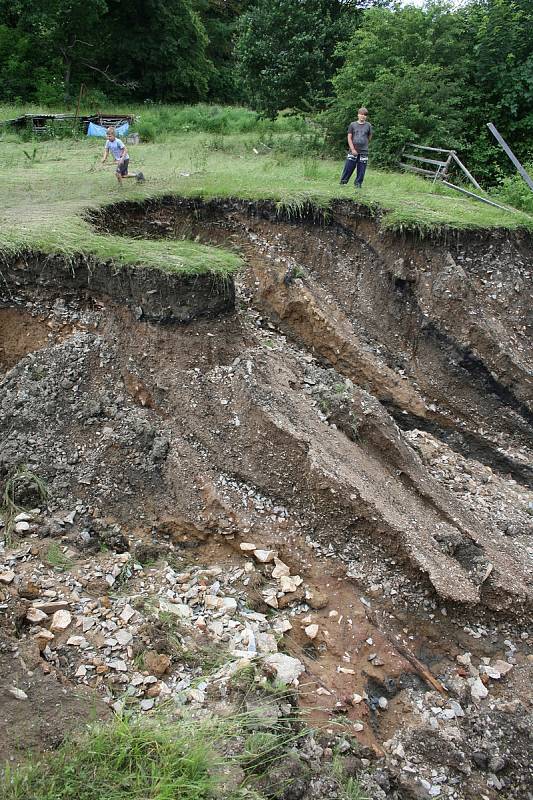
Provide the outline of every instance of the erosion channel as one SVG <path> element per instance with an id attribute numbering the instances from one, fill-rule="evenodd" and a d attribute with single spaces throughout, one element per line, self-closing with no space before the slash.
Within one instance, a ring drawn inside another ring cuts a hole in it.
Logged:
<path id="1" fill-rule="evenodd" d="M 170 697 L 203 713 L 242 690 L 230 676 L 250 663 L 255 684 L 271 676 L 299 689 L 296 701 L 319 733 L 308 763 L 330 757 L 325 737 L 355 737 L 354 767 L 371 799 L 437 797 L 470 800 L 532 798 L 528 737 L 531 730 L 531 541 L 533 508 L 531 299 L 533 238 L 526 233 L 441 231 L 428 237 L 387 232 L 366 208 L 340 201 L 326 212 L 310 205 L 281 209 L 268 202 L 186 200 L 170 197 L 93 213 L 90 221 L 102 232 L 147 238 L 178 237 L 238 249 L 245 267 L 235 280 L 179 279 L 151 270 L 125 270 L 27 253 L 0 266 L 0 480 L 19 510 L 0 553 L 0 678 L 3 688 L 1 757 L 17 760 L 32 747 L 50 749 L 81 719 L 122 709 L 126 701 L 148 713 Z M 285 780 L 279 798 L 335 797 L 325 784 L 319 794 L 310 772 Z M 208 669 L 184 651 L 218 653 Z"/>

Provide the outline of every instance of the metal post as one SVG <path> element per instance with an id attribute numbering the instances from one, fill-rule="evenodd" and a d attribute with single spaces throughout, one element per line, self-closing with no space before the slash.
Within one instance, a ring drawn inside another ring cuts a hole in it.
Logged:
<path id="1" fill-rule="evenodd" d="M 521 176 L 527 184 L 532 191 L 533 189 L 533 181 L 522 165 L 515 156 L 508 145 L 492 123 L 487 123 L 487 126 L 497 140 L 516 168 Z"/>
<path id="2" fill-rule="evenodd" d="M 508 207 L 504 206 L 486 198 L 469 191 L 450 182 L 446 180 L 442 180 L 442 183 L 447 186 L 478 200 L 479 200 L 489 205 L 511 213 L 520 213 L 515 209 Z"/>
<path id="3" fill-rule="evenodd" d="M 459 159 L 454 150 L 452 153 L 452 157 L 464 173 L 478 190 L 482 191 L 481 187 L 477 182 L 472 175 L 462 163 Z"/>
<path id="4" fill-rule="evenodd" d="M 81 83 L 80 88 L 78 99 L 74 123 L 76 125 L 78 118 L 81 101 L 82 95 L 85 89 L 85 87 L 84 83 Z"/>

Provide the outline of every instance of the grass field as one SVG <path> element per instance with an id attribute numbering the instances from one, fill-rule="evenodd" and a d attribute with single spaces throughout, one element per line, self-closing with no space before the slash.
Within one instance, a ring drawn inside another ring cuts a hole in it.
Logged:
<path id="1" fill-rule="evenodd" d="M 151 241 L 99 235 L 84 218 L 85 209 L 102 207 L 126 198 L 135 200 L 169 194 L 208 198 L 233 196 L 249 199 L 269 198 L 293 208 L 308 200 L 324 208 L 335 198 L 353 199 L 381 211 L 381 225 L 399 230 L 414 228 L 422 233 L 439 227 L 466 228 L 533 228 L 533 218 L 523 212 L 508 213 L 467 198 L 412 175 L 379 171 L 370 165 L 363 189 L 356 196 L 352 185 L 339 187 L 341 161 L 322 159 L 313 154 L 305 155 L 305 133 L 302 122 L 262 122 L 245 110 L 217 118 L 205 113 L 203 118 L 166 108 L 142 112 L 138 128 L 154 141 L 129 146 L 131 171 L 143 170 L 147 182 L 139 187 L 132 179 L 119 186 L 114 177 L 114 166 L 99 166 L 104 140 L 83 137 L 26 141 L 10 132 L 1 133 L 0 162 L 0 251 L 11 253 L 29 249 L 49 253 L 76 254 L 81 252 L 120 264 L 141 264 L 171 271 L 232 273 L 241 263 L 237 254 L 184 241 Z M 0 120 L 24 112 L 20 109 L 0 108 Z"/>

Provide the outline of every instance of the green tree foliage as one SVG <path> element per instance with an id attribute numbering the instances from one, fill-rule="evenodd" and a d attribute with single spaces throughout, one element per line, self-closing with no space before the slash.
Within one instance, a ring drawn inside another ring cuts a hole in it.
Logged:
<path id="1" fill-rule="evenodd" d="M 250 4 L 250 0 L 196 0 L 196 8 L 200 16 L 208 38 L 207 55 L 213 66 L 209 76 L 208 98 L 219 103 L 236 103 L 244 100 L 236 77 L 234 48 L 237 28 L 240 16 L 246 11 Z"/>
<path id="2" fill-rule="evenodd" d="M 123 95 L 160 100 L 197 100 L 206 96 L 209 77 L 214 68 L 206 55 L 208 41 L 204 26 L 191 0 L 129 0 L 128 4 L 118 0 L 0 0 L 0 97 L 7 99 L 21 98 L 53 103 L 77 94 L 80 82 L 101 88 L 112 96 Z"/>
<path id="3" fill-rule="evenodd" d="M 471 33 L 471 58 L 464 104 L 465 138 L 465 154 L 476 166 L 480 175 L 489 180 L 502 176 L 513 169 L 507 159 L 486 127 L 486 122 L 493 122 L 520 159 L 531 159 L 533 155 L 533 40 L 531 33 L 533 18 L 533 0 L 476 0 L 462 11 Z"/>
<path id="4" fill-rule="evenodd" d="M 280 109 L 312 110 L 320 107 L 328 90 L 328 82 L 335 68 L 334 51 L 340 30 L 333 12 L 336 5 L 326 0 L 259 0 L 256 4 L 240 18 L 236 50 L 239 78 L 246 99 L 253 109 L 267 116 L 274 117 Z"/>
<path id="5" fill-rule="evenodd" d="M 368 106 L 375 133 L 372 150 L 375 161 L 394 166 L 406 141 L 457 149 L 473 171 L 488 185 L 510 170 L 505 158 L 485 126 L 492 120 L 520 158 L 531 158 L 533 121 L 533 40 L 529 33 L 533 12 L 533 0 L 475 0 L 457 10 L 441 2 L 430 2 L 425 8 L 371 8 L 364 13 L 362 22 L 347 45 L 340 48 L 345 60 L 334 79 L 334 97 L 324 117 L 332 143 L 345 146 L 347 124 L 356 117 L 357 106 Z"/>
<path id="6" fill-rule="evenodd" d="M 97 48 L 99 22 L 107 10 L 106 0 L 12 0 L 0 0 L 0 22 L 6 20 L 8 28 L 13 30 L 14 38 L 25 53 L 20 53 L 10 65 L 9 73 L 17 72 L 16 61 L 21 80 L 33 79 L 35 91 L 39 95 L 39 84 L 45 84 L 40 90 L 47 89 L 51 101 L 58 101 L 62 94 L 68 99 L 73 72 L 94 59 Z"/>
<path id="7" fill-rule="evenodd" d="M 174 101 L 195 101 L 205 97 L 212 65 L 206 57 L 207 36 L 199 15 L 194 9 L 191 0 L 129 0 L 126 5 L 122 0 L 108 0 L 109 12 L 106 22 L 109 29 L 108 74 L 115 73 L 119 82 L 134 82 L 134 94 L 143 99 Z"/>
<path id="8" fill-rule="evenodd" d="M 410 7 L 399 9 L 373 8 L 365 12 L 361 26 L 342 49 L 346 61 L 333 80 L 335 97 L 330 109 L 324 116 L 332 140 L 345 145 L 348 122 L 356 118 L 357 107 L 367 105 L 375 130 L 373 154 L 381 163 L 391 165 L 396 163 L 403 144 L 410 141 L 445 147 L 455 147 L 461 143 L 461 98 L 465 89 L 465 79 L 461 53 L 466 31 L 462 18 L 449 14 L 445 6 L 435 5 L 426 10 Z"/>

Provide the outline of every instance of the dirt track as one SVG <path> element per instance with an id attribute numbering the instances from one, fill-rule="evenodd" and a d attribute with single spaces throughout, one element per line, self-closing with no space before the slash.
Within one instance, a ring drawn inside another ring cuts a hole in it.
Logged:
<path id="1" fill-rule="evenodd" d="M 237 282 L 236 312 L 182 326 L 154 325 L 100 292 L 70 290 L 62 296 L 44 286 L 11 286 L 0 309 L 2 383 L 1 408 L 0 481 L 22 462 L 47 482 L 51 496 L 16 580 L 5 587 L 4 666 L 7 674 L 21 626 L 12 612 L 25 571 L 35 569 L 49 535 L 62 537 L 82 570 L 88 566 L 82 533 L 120 526 L 131 551 L 135 542 L 167 543 L 199 564 L 239 568 L 242 541 L 277 550 L 282 561 L 305 580 L 301 589 L 280 595 L 278 607 L 289 606 L 294 629 L 285 636 L 285 649 L 307 666 L 301 702 L 317 720 L 339 715 L 348 725 L 362 719 L 358 739 L 386 761 L 390 785 L 385 797 L 527 798 L 527 732 L 520 718 L 530 712 L 529 688 L 533 666 L 527 639 L 531 610 L 532 446 L 529 292 L 531 284 L 533 244 L 527 236 L 454 234 L 424 241 L 382 233 L 377 222 L 340 204 L 326 220 L 308 208 L 298 220 L 280 216 L 269 204 L 166 202 L 124 207 L 120 216 L 141 236 L 186 236 L 241 249 L 247 266 Z M 506 677 L 489 680 L 482 659 L 507 661 L 513 668 Z M 252 608 L 266 612 L 263 582 L 243 589 Z M 50 534 L 50 522 L 77 507 L 81 509 L 69 529 Z M 321 632 L 310 641 L 298 621 L 310 616 Z M 470 685 L 477 679 L 490 690 L 487 699 L 475 699 Z M 442 714 L 450 698 L 461 704 L 464 717 Z M 360 708 L 347 701 L 355 692 L 366 698 Z M 309 606 L 314 591 L 326 602 Z M 427 795 L 424 780 L 441 792 Z"/>

